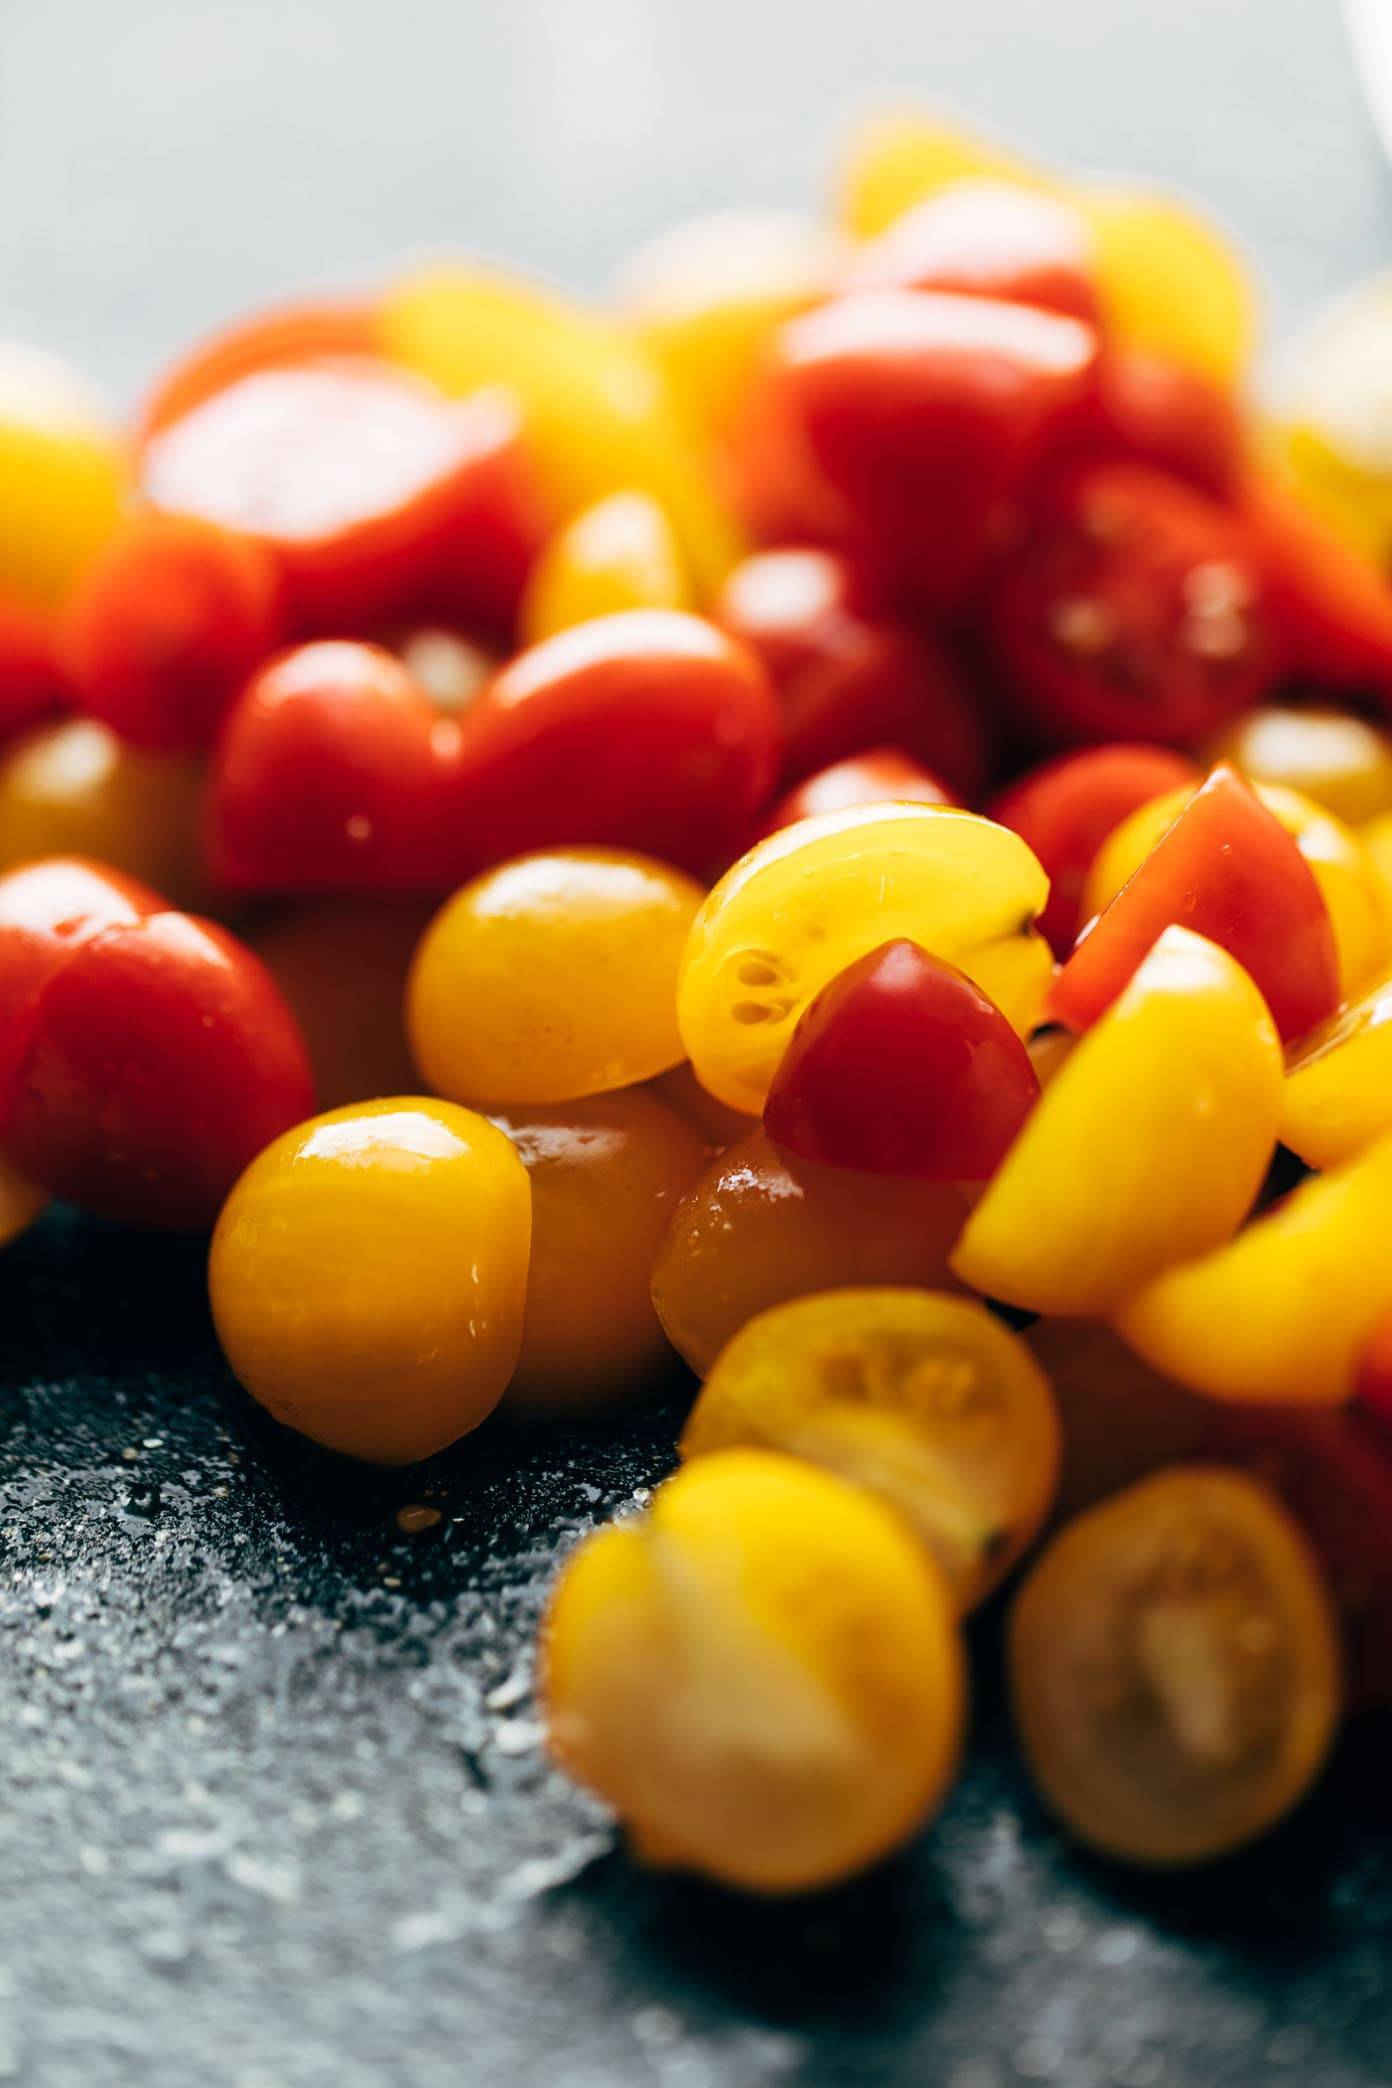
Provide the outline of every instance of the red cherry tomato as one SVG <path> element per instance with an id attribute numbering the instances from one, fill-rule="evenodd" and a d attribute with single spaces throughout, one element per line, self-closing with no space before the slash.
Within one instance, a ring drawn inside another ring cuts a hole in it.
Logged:
<path id="1" fill-rule="evenodd" d="M 997 1167 L 1041 1090 L 1024 1044 L 992 1001 L 965 974 L 906 939 L 884 944 L 840 973 L 811 1003 L 792 1034 L 765 1104 L 764 1127 L 774 1142 L 807 1159 L 857 1170 L 944 1181 L 985 1181 Z"/>
<path id="2" fill-rule="evenodd" d="M 729 575 L 714 612 L 717 621 L 758 656 L 770 678 L 782 718 L 782 777 L 788 783 L 872 747 L 896 746 L 937 774 L 965 799 L 979 791 L 988 767 L 987 729 L 942 651 L 928 636 L 884 612 L 852 565 L 835 551 L 807 548 L 766 551 L 748 558 Z"/>
<path id="3" fill-rule="evenodd" d="M 214 883 L 229 893 L 439 893 L 450 887 L 457 844 L 450 835 L 459 727 L 441 715 L 400 661 L 376 646 L 350 641 L 320 641 L 280 655 L 253 677 L 233 706 L 214 754 L 206 810 L 209 870 Z"/>
<path id="4" fill-rule="evenodd" d="M 1244 420 L 1234 395 L 1197 371 L 1143 350 L 1110 343 L 1100 359 L 1095 387 L 1060 440 L 1059 449 L 1074 454 L 1124 458 L 1168 472 L 1225 500 L 1233 498 L 1242 482 L 1247 462 Z"/>
<path id="5" fill-rule="evenodd" d="M 930 292 L 889 290 L 846 297 L 786 324 L 775 345 L 769 380 L 774 418 L 792 430 L 810 462 L 808 527 L 815 538 L 827 527 L 828 492 L 847 515 L 847 547 L 861 554 L 875 574 L 921 601 L 942 605 L 961 600 L 1012 519 L 1012 503 L 1050 438 L 1077 410 L 1093 381 L 1097 352 L 1096 332 L 1075 320 L 1019 304 Z"/>
<path id="6" fill-rule="evenodd" d="M 883 234 L 858 249 L 844 276 L 846 290 L 914 289 L 988 297 L 1041 308 L 1097 325 L 1101 313 L 1086 222 L 1077 212 L 1041 192 L 998 180 L 956 182 L 897 218 Z"/>
<path id="7" fill-rule="evenodd" d="M 1392 1703 L 1392 1445 L 1378 1426 L 1353 1406 L 1333 1411 L 1286 1408 L 1218 1409 L 1195 1454 L 1203 1463 L 1226 1462 L 1248 1469 L 1275 1491 L 1298 1522 L 1323 1566 L 1344 1630 L 1351 1698 L 1355 1704 Z"/>
<path id="8" fill-rule="evenodd" d="M 49 974 L 38 991 L 0 1127 L 5 1152 L 25 1174 L 51 1191 L 104 1217 L 170 1228 L 209 1224 L 239 1173 L 268 1142 L 314 1110 L 312 1079 L 300 1034 L 268 972 L 242 945 L 217 925 L 171 911 L 100 929 Z"/>
<path id="9" fill-rule="evenodd" d="M 1146 739 L 1184 747 L 1196 745 L 1269 690 L 1280 665 L 1280 650 L 1260 554 L 1241 520 L 1193 487 L 1144 465 L 1109 461 L 1066 474 L 1045 494 L 1027 537 L 1008 557 L 988 593 L 984 614 L 1003 689 L 1023 729 L 1044 743 L 1066 744 L 1104 739 Z"/>
<path id="10" fill-rule="evenodd" d="M 880 747 L 838 762 L 803 780 L 774 804 L 758 823 L 755 840 L 805 818 L 866 803 L 907 801 L 948 806 L 956 801 L 946 787 L 925 768 L 895 747 Z"/>
<path id="11" fill-rule="evenodd" d="M 1050 878 L 1050 897 L 1038 924 L 1058 956 L 1065 956 L 1077 938 L 1085 879 L 1103 842 L 1133 810 L 1170 791 L 1200 781 L 1200 772 L 1190 760 L 1171 749 L 1125 742 L 1056 757 L 1021 777 L 986 806 L 987 816 L 1017 832 L 1029 845 Z"/>
<path id="12" fill-rule="evenodd" d="M 460 722 L 459 834 L 473 868 L 554 845 L 609 845 L 646 852 L 697 872 L 728 860 L 772 786 L 777 750 L 777 714 L 767 679 L 753 654 L 702 619 L 678 611 L 639 610 L 599 618 L 534 645 L 506 666 Z"/>
<path id="13" fill-rule="evenodd" d="M 80 583 L 65 630 L 65 651 L 78 703 L 132 744 L 160 751 L 199 751 L 210 744 L 223 715 L 249 673 L 282 641 L 282 600 L 277 564 L 262 544 L 194 518 L 149 512 L 130 515 Z"/>
<path id="14" fill-rule="evenodd" d="M 20 603 L 0 599 L 0 744 L 41 721 L 70 700 L 66 679 L 59 662 L 53 631 L 47 621 Z"/>
<path id="15" fill-rule="evenodd" d="M 155 507 L 195 515 L 262 540 L 275 555 L 283 576 L 292 626 L 300 633 L 361 631 L 396 617 L 437 610 L 505 629 L 510 623 L 539 535 L 515 407 L 498 391 L 450 403 L 404 371 L 362 360 L 256 370 L 198 404 L 151 438 L 142 460 L 143 489 Z"/>
<path id="16" fill-rule="evenodd" d="M 1340 997 L 1333 930 L 1323 896 L 1295 842 L 1232 766 L 1219 764 L 1138 870 L 1087 930 L 1050 990 L 1047 1017 L 1077 1031 L 1087 1028 L 1112 1003 L 1167 925 L 1178 923 L 1227 949 L 1253 977 L 1285 1042 L 1295 1041 L 1335 1011 Z"/>
<path id="17" fill-rule="evenodd" d="M 199 404 L 257 370 L 326 359 L 373 357 L 379 352 L 376 309 L 368 301 L 325 299 L 277 306 L 242 318 L 200 342 L 161 376 L 142 406 L 134 436 L 137 448 Z"/>
<path id="18" fill-rule="evenodd" d="M 1249 489 L 1242 511 L 1267 566 L 1273 601 L 1293 669 L 1320 686 L 1367 691 L 1387 711 L 1392 711 L 1392 588 L 1382 570 L 1279 486 L 1258 482 Z"/>

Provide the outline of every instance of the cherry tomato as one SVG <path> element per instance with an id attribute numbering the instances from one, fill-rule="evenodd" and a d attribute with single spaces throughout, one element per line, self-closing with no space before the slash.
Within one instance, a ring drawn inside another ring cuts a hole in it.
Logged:
<path id="1" fill-rule="evenodd" d="M 1097 325 L 1100 315 L 1090 232 L 1080 213 L 1041 190 L 995 179 L 956 181 L 913 207 L 856 252 L 843 277 L 845 290 L 912 289 L 982 296 L 1045 309 Z"/>
<path id="2" fill-rule="evenodd" d="M 287 911 L 248 931 L 247 943 L 270 973 L 300 1027 L 310 1057 L 317 1097 L 327 1109 L 412 1091 L 417 1082 L 407 1042 L 403 1008 L 409 966 L 431 911 L 419 903 L 368 900 L 325 901 Z"/>
<path id="3" fill-rule="evenodd" d="M 987 180 L 1049 189 L 1048 174 L 980 135 L 960 129 L 931 108 L 912 104 L 872 110 L 853 124 L 839 154 L 836 215 L 856 239 L 873 239 L 920 202 L 961 182 Z"/>
<path id="4" fill-rule="evenodd" d="M 756 839 L 818 814 L 876 802 L 914 802 L 943 805 L 955 802 L 947 788 L 922 765 L 896 748 L 887 746 L 846 758 L 806 778 L 780 799 L 759 821 Z"/>
<path id="5" fill-rule="evenodd" d="M 530 1232 L 530 1193 L 525 1169 L 508 1139 L 485 1119 L 449 1103 L 395 1096 L 335 1111 L 296 1126 L 260 1152 L 234 1186 L 218 1221 L 209 1258 L 209 1286 L 214 1322 L 228 1362 L 252 1396 L 284 1423 L 332 1449 L 385 1464 L 402 1465 L 434 1453 L 476 1427 L 498 1403 L 515 1363 L 522 1333 Z"/>
<path id="6" fill-rule="evenodd" d="M 697 872 L 728 859 L 772 786 L 778 721 L 765 675 L 751 653 L 697 616 L 655 609 L 605 617 L 534 646 L 506 666 L 461 724 L 459 824 L 460 844 L 475 866 L 555 845 L 597 844 L 641 851 Z"/>
<path id="7" fill-rule="evenodd" d="M 1047 1381 L 1024 1344 L 978 1302 L 931 1291 L 885 1288 L 835 1291 L 791 1301 L 761 1314 L 735 1335 L 720 1354 L 687 1421 L 678 1447 L 686 1460 L 742 1445 L 776 1449 L 825 1467 L 883 1497 L 916 1529 L 943 1570 L 961 1612 L 973 1608 L 1004 1578 L 1034 1538 L 1050 1506 L 1059 1468 L 1060 1431 Z"/>
<path id="8" fill-rule="evenodd" d="M 764 1128 L 777 1145 L 824 1164 L 943 1181 L 986 1181 L 1000 1163 L 1039 1094 L 1039 1082 L 1024 1045 L 994 1003 L 957 968 L 903 939 L 871 951 L 832 980 L 807 1007 L 793 1032 L 764 1104 Z"/>
<path id="9" fill-rule="evenodd" d="M 870 748 L 901 748 L 966 799 L 976 794 L 985 778 L 988 756 L 986 726 L 941 649 L 924 633 L 885 613 L 850 563 L 831 550 L 797 549 L 765 552 L 747 559 L 731 573 L 714 609 L 716 620 L 761 659 L 775 691 L 782 728 L 782 776 L 788 783 Z"/>
<path id="10" fill-rule="evenodd" d="M 946 1261 L 965 1218 L 965 1195 L 956 1185 L 915 1181 L 830 1167 L 779 1152 L 757 1125 L 711 1163 L 679 1204 L 652 1271 L 652 1298 L 669 1340 L 698 1374 L 705 1375 L 728 1340 L 758 1314 L 784 1301 L 822 1291 L 873 1286 L 956 1288 Z"/>
<path id="11" fill-rule="evenodd" d="M 987 815 L 1022 836 L 1038 859 L 1050 879 L 1050 896 L 1038 925 L 1059 957 L 1067 955 L 1082 921 L 1082 900 L 1088 871 L 1106 837 L 1135 809 L 1167 791 L 1199 783 L 1199 772 L 1191 761 L 1171 749 L 1124 742 L 1059 756 L 1029 772 L 990 802 Z"/>
<path id="12" fill-rule="evenodd" d="M 847 546 L 862 553 L 875 572 L 926 603 L 958 602 L 984 566 L 1027 474 L 1055 432 L 1077 409 L 1094 379 L 1098 340 L 1092 329 L 1072 319 L 1022 305 L 934 292 L 889 290 L 852 295 L 789 323 L 779 337 L 770 371 L 775 411 L 804 442 L 813 473 L 809 515 L 815 537 L 826 515 L 826 488 L 844 511 Z"/>
<path id="13" fill-rule="evenodd" d="M 1125 344 L 1109 343 L 1098 366 L 1096 385 L 1071 425 L 1061 433 L 1059 449 L 1129 458 L 1189 481 L 1218 498 L 1231 500 L 1244 482 L 1247 462 L 1246 427 L 1236 397 L 1230 390 L 1186 365 Z"/>
<path id="14" fill-rule="evenodd" d="M 127 462 L 101 403 L 78 373 L 43 352 L 17 343 L 0 341 L 0 598 L 47 618 L 62 610 L 80 573 L 118 522 Z"/>
<path id="15" fill-rule="evenodd" d="M 1048 1017 L 1075 1029 L 1086 1028 L 1113 1000 L 1166 925 L 1177 921 L 1230 951 L 1247 970 L 1263 994 L 1284 1041 L 1297 1040 L 1333 1013 L 1340 1000 L 1338 962 L 1329 912 L 1308 864 L 1289 834 L 1230 765 L 1220 764 L 1180 813 L 1137 872 L 1085 934 L 1052 987 L 1047 1002 Z"/>
<path id="16" fill-rule="evenodd" d="M 53 1193 L 111 1219 L 170 1227 L 210 1224 L 227 1190 L 254 1154 L 314 1106 L 308 1057 L 293 1019 L 264 967 L 224 929 L 181 913 L 161 912 L 105 927 L 88 937 L 42 981 L 28 1016 L 0 1129 L 0 1141 L 17 1166 Z"/>
<path id="17" fill-rule="evenodd" d="M 610 495 L 580 513 L 550 540 L 532 568 L 517 618 L 522 642 L 529 645 L 594 618 L 636 608 L 691 608 L 692 592 L 674 531 L 658 503 L 644 493 L 622 492 Z"/>
<path id="18" fill-rule="evenodd" d="M 17 602 L 0 598 L 0 744 L 39 722 L 70 700 L 66 677 L 61 666 L 51 620 Z"/>
<path id="19" fill-rule="evenodd" d="M 436 609 L 507 629 L 540 537 L 514 408 L 500 392 L 453 404 L 405 373 L 364 359 L 255 370 L 203 401 L 151 438 L 142 457 L 142 485 L 148 499 L 162 511 L 197 516 L 261 540 L 274 555 L 284 581 L 291 624 L 301 634 L 360 632 L 392 617 Z"/>
<path id="20" fill-rule="evenodd" d="M 1191 747 L 1266 693 L 1281 665 L 1278 632 L 1258 547 L 1241 519 L 1194 487 L 1140 463 L 1102 462 L 1065 473 L 1044 493 L 1030 530 L 991 582 L 984 613 L 1003 690 L 1023 730 L 1042 743 L 1140 739 Z"/>
<path id="21" fill-rule="evenodd" d="M 62 719 L 23 735 L 0 753 L 0 869 L 55 853 L 84 855 L 158 887 L 175 906 L 197 902 L 204 888 L 199 863 L 200 767 L 188 756 L 134 749 L 94 719 Z"/>
<path id="22" fill-rule="evenodd" d="M 1304 1536 L 1272 1496 L 1244 1475 L 1207 1465 L 1162 1472 L 1084 1514 L 1055 1539 L 1028 1577 L 1011 1613 L 1009 1656 L 1014 1709 L 1032 1771 L 1047 1802 L 1079 1838 L 1108 1855 L 1148 1866 L 1176 1866 L 1209 1860 L 1265 1832 L 1303 1797 L 1323 1764 L 1337 1726 L 1342 1697 L 1339 1643 L 1328 1595 Z"/>
<path id="23" fill-rule="evenodd" d="M 243 317 L 201 341 L 162 374 L 143 403 L 134 433 L 137 449 L 200 404 L 249 375 L 265 369 L 344 358 L 371 358 L 379 351 L 376 309 L 366 301 L 327 298 L 275 306 Z"/>
<path id="24" fill-rule="evenodd" d="M 1351 545 L 1294 495 L 1272 481 L 1258 481 L 1249 488 L 1243 507 L 1244 518 L 1268 570 L 1273 606 L 1292 667 L 1321 687 L 1364 690 L 1386 710 L 1392 710 L 1392 588 L 1381 568 Z"/>
<path id="25" fill-rule="evenodd" d="M 13 1067 L 20 1055 L 40 986 L 77 947 L 110 926 L 132 924 L 144 916 L 166 910 L 161 894 L 99 863 L 54 855 L 0 874 L 0 1114 L 13 1080 Z"/>
<path id="26" fill-rule="evenodd" d="M 683 947 L 703 893 L 690 878 L 653 859 L 619 851 L 570 849 L 515 858 L 475 878 L 447 903 L 422 938 L 409 978 L 406 1021 L 415 1059 L 428 1086 L 461 1102 L 543 1104 L 624 1087 L 678 1064 L 683 1054 L 676 1021 L 675 988 Z"/>
<path id="27" fill-rule="evenodd" d="M 232 893 L 438 892 L 448 887 L 457 846 L 451 832 L 459 726 L 440 715 L 401 662 L 379 647 L 348 641 L 319 641 L 282 654 L 253 677 L 232 707 L 214 755 L 206 811 L 208 859 L 215 884 Z"/>
<path id="28" fill-rule="evenodd" d="M 1331 1020 L 1313 1031 L 1288 1055 L 1281 1126 L 1281 1141 L 1311 1168 L 1323 1169 L 1357 1156 L 1392 1128 L 1392 982 L 1385 980 L 1357 1000 L 1345 1002 Z"/>
<path id="29" fill-rule="evenodd" d="M 1195 369 L 1220 385 L 1240 380 L 1251 351 L 1256 329 L 1256 298 L 1244 265 L 1223 232 L 1188 206 L 1165 194 L 1089 183 L 1074 193 L 1093 233 L 1099 288 L 1108 327 L 1126 340 Z"/>
<path id="30" fill-rule="evenodd" d="M 1149 1368 L 1131 1352 L 1105 1320 L 1051 1316 L 1037 1320 L 1028 1330 L 1027 1342 L 1049 1378 L 1062 1424 L 1062 1464 L 1055 1513 L 1061 1520 L 1194 1453 L 1213 1417 L 1212 1404 Z"/>
<path id="31" fill-rule="evenodd" d="M 279 574 L 274 560 L 262 544 L 189 517 L 140 512 L 127 517 L 80 581 L 64 633 L 65 655 L 78 704 L 132 744 L 157 750 L 200 751 L 210 745 L 223 716 L 247 676 L 281 642 L 282 610 Z"/>
<path id="32" fill-rule="evenodd" d="M 1392 810 L 1392 736 L 1352 712 L 1319 708 L 1270 706 L 1253 711 L 1233 724 L 1209 750 L 1209 760 L 1227 759 L 1253 782 L 1293 789 L 1355 828 Z"/>
<path id="33" fill-rule="evenodd" d="M 541 1108 L 511 1110 L 495 1120 L 512 1140 L 529 1172 L 532 1194 L 532 1243 L 522 1347 L 507 1395 L 509 1405 L 537 1412 L 582 1412 L 610 1406 L 649 1384 L 671 1354 L 650 1297 L 650 1273 L 677 1202 L 706 1164 L 706 1150 L 699 1132 L 649 1091 L 628 1089 Z"/>

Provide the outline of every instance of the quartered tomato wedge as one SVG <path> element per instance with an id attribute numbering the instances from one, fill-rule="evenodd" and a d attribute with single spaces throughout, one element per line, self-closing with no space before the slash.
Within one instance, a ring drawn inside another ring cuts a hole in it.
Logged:
<path id="1" fill-rule="evenodd" d="M 1106 461 L 1064 473 L 1042 497 L 1033 525 L 992 582 L 983 608 L 1004 695 L 1029 736 L 1047 745 L 1130 738 L 1193 747 L 1266 692 L 1282 664 L 1279 634 L 1259 549 L 1241 519 L 1194 487 L 1148 465 Z"/>
<path id="2" fill-rule="evenodd" d="M 1262 993 L 1284 1040 L 1295 1041 L 1332 1014 L 1340 999 L 1337 954 L 1328 910 L 1310 869 L 1292 838 L 1231 766 L 1220 764 L 1175 820 L 1137 872 L 1085 934 L 1049 992 L 1048 1018 L 1084 1030 L 1110 1005 L 1167 925 L 1178 922 L 1224 947 L 1243 965 Z"/>
<path id="3" fill-rule="evenodd" d="M 879 237 L 860 248 L 845 273 L 846 290 L 915 289 L 983 296 L 1041 308 L 1097 325 L 1100 314 L 1090 234 L 1082 215 L 1040 189 L 992 180 L 955 182 L 902 215 Z"/>

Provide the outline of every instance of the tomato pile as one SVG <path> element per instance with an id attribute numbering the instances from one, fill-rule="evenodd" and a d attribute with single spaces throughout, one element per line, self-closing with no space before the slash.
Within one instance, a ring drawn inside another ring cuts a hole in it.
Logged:
<path id="1" fill-rule="evenodd" d="M 1023 1748 L 1044 1799 L 1082 1841 L 1142 1865 L 1200 1862 L 1264 1832 L 1310 1788 L 1348 1706 L 1392 1701 L 1392 561 L 1392 452 L 1333 329 L 1315 329 L 1273 419 L 1244 402 L 1255 306 L 1243 268 L 1211 227 L 1168 198 L 1054 176 L 917 114 L 863 126 L 843 162 L 835 224 L 735 213 L 669 234 L 633 263 L 607 312 L 459 263 L 239 321 L 162 376 L 131 428 L 112 429 L 76 379 L 34 352 L 0 352 L 0 1239 L 16 1236 L 52 1196 L 131 1225 L 211 1228 L 211 1309 L 231 1370 L 274 1416 L 334 1451 L 403 1466 L 453 1444 L 495 1409 L 587 1413 L 644 1390 L 675 1351 L 704 1382 L 651 1512 L 595 1533 L 565 1564 L 544 1633 L 544 1713 L 556 1758 L 613 1804 L 645 1857 L 766 1893 L 825 1885 L 888 1852 L 933 1813 L 949 1787 L 966 1726 L 962 1620 L 1018 1571 L 1007 1652 Z M 1385 329 L 1385 298 L 1339 323 Z"/>

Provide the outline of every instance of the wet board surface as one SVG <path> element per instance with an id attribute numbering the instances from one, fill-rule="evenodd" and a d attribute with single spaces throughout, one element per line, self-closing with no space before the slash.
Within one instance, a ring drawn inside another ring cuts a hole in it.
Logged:
<path id="1" fill-rule="evenodd" d="M 532 1715 L 531 1637 L 556 1561 L 580 1533 L 664 1475 L 685 1391 L 676 1380 L 623 1423 L 557 1430 L 489 1427 L 457 1453 L 410 1477 L 360 1475 L 289 1441 L 252 1410 L 222 1370 L 204 1313 L 201 1244 L 126 1236 L 57 1212 L 0 1261 L 0 2081 L 262 2088 L 457 2083 L 479 2088 L 724 2088 L 724 2083 L 1096 2088 L 1367 2088 L 1392 2081 L 1392 1863 L 1387 1722 L 1353 1728 L 1317 1800 L 1264 1847 L 1197 1878 L 1138 1880 L 1078 1855 L 1048 1825 L 1017 1770 L 999 1692 L 999 1618 L 976 1631 L 977 1731 L 970 1767 L 933 1835 L 856 1888 L 791 1907 L 762 1907 L 634 1872 L 598 1812 L 545 1768 Z M 185 336 L 241 304 L 308 282 L 352 282 L 419 242 L 475 243 L 590 286 L 661 222 L 715 203 L 806 200 L 830 119 L 858 88 L 926 89 L 1040 151 L 1182 181 L 1220 210 L 1265 261 L 1274 312 L 1287 322 L 1388 252 L 1392 205 L 1327 0 L 978 2 L 968 11 L 877 0 L 854 11 L 617 0 L 384 10 L 358 1 L 214 7 L 52 0 L 0 19 L 0 308 L 4 329 L 52 341 L 126 392 Z M 441 1519 L 407 1537 L 396 1511 L 425 1501 Z"/>

